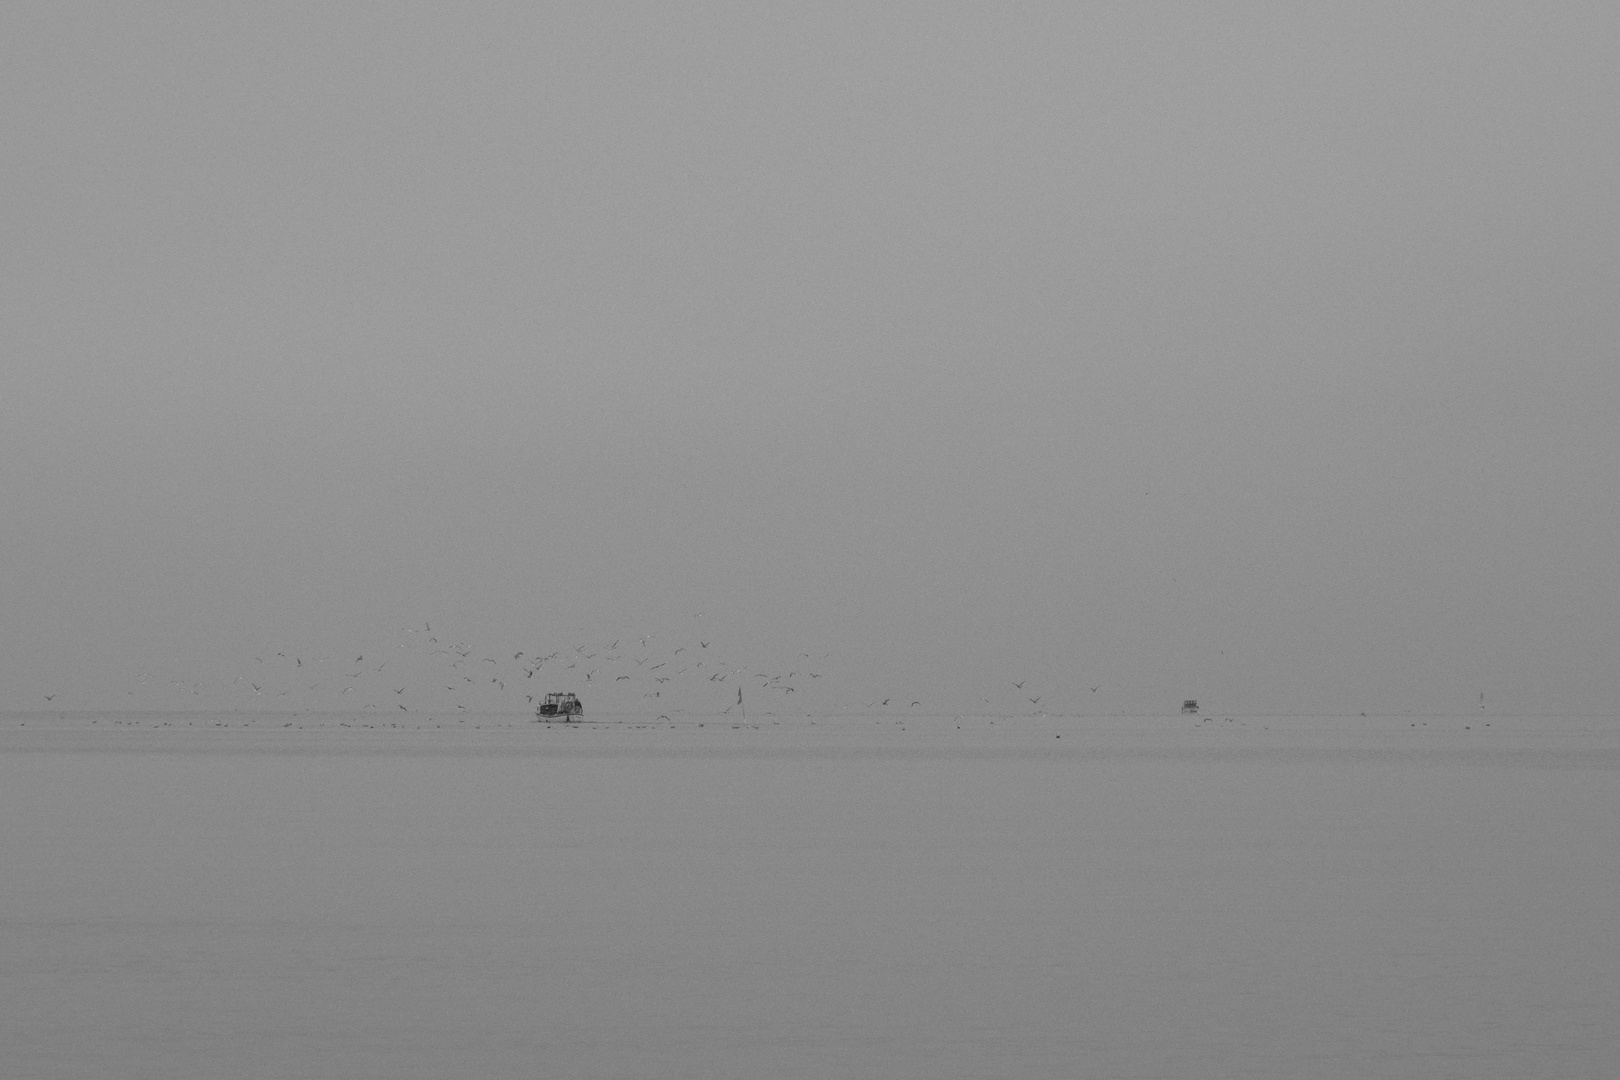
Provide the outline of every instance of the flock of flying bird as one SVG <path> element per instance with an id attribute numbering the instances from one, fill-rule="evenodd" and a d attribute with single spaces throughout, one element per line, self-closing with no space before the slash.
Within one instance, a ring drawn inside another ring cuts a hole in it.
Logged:
<path id="1" fill-rule="evenodd" d="M 296 712 L 459 713 L 508 713 L 530 711 L 551 691 L 575 692 L 586 703 L 587 715 L 683 712 L 722 715 L 770 714 L 778 711 L 929 710 L 929 701 L 905 695 L 838 701 L 825 668 L 831 654 L 797 653 L 790 662 L 762 670 L 732 662 L 712 635 L 690 633 L 628 635 L 528 649 L 483 649 L 425 623 L 418 628 L 402 628 L 382 644 L 336 655 L 309 655 L 294 651 L 266 651 L 245 660 L 234 676 L 210 681 L 160 680 L 143 671 L 126 693 L 129 707 L 234 708 Z M 997 700 L 981 698 L 990 712 L 1025 711 L 1020 696 L 1037 712 L 1048 695 L 1026 690 L 1026 680 L 1018 680 Z"/>
<path id="2" fill-rule="evenodd" d="M 253 656 L 231 679 L 209 683 L 169 679 L 166 694 L 149 673 L 141 673 L 127 695 L 148 702 L 166 697 L 178 705 L 215 706 L 222 704 L 267 709 L 324 711 L 451 712 L 499 713 L 533 709 L 550 690 L 572 691 L 602 712 L 643 712 L 667 709 L 728 713 L 754 703 L 767 710 L 827 674 L 810 668 L 829 658 L 800 654 L 798 664 L 779 671 L 752 671 L 726 660 L 712 638 L 694 635 L 664 642 L 652 634 L 545 649 L 484 649 L 450 635 L 436 634 L 430 622 L 418 628 L 403 629 L 381 650 L 320 657 L 278 650 Z"/>

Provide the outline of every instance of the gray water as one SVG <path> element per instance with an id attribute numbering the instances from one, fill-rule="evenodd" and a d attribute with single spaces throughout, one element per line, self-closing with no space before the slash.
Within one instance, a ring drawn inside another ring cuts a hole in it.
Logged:
<path id="1" fill-rule="evenodd" d="M 1569 718 L 820 718 L 619 720 L 564 728 L 501 716 L 404 729 L 353 716 L 0 716 L 0 1074 L 27 1078 L 854 1077 L 1611 1077 L 1620 1053 L 1620 722 Z"/>

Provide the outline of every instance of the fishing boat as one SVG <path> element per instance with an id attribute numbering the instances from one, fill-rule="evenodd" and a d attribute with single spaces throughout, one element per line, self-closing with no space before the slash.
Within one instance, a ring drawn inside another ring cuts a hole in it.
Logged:
<path id="1" fill-rule="evenodd" d="M 1194 699 L 1185 699 L 1181 709 L 1182 714 L 1197 714 L 1199 710 L 1198 702 Z"/>
<path id="2" fill-rule="evenodd" d="M 563 717 L 576 716 L 583 714 L 583 705 L 574 693 L 551 692 L 536 709 L 537 718 Z"/>

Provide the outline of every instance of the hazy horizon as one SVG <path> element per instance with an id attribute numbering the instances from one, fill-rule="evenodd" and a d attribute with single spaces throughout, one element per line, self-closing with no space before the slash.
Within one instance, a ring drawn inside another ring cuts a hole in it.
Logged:
<path id="1" fill-rule="evenodd" d="M 257 706 L 235 681 L 276 653 L 340 663 L 394 649 L 426 688 L 443 663 L 401 636 L 425 626 L 494 658 L 646 636 L 667 653 L 699 636 L 749 673 L 784 673 L 806 654 L 824 664 L 812 692 L 828 706 L 906 695 L 946 711 L 1037 696 L 1051 713 L 1171 712 L 1183 697 L 1229 713 L 1471 712 L 1613 713 L 1620 602 L 1620 280 L 1620 12 L 1493 3 L 1300 8 L 1268 4 L 764 9 L 747 5 L 448 10 L 414 2 L 373 9 L 162 4 L 16 8 L 3 15 L 0 352 L 0 710 Z"/>

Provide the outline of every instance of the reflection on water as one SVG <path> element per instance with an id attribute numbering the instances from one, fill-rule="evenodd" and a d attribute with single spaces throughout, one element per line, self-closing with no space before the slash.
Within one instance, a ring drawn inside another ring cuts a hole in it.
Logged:
<path id="1" fill-rule="evenodd" d="M 692 1076 L 1601 1076 L 1620 1055 L 1610 1019 L 1620 1006 L 1620 729 L 1612 720 L 1555 718 L 1191 718 L 779 717 L 734 726 L 727 718 L 616 718 L 566 729 L 511 717 L 474 717 L 452 726 L 364 727 L 365 717 L 139 716 L 0 717 L 0 984 L 11 1067 L 24 1076 Z"/>

